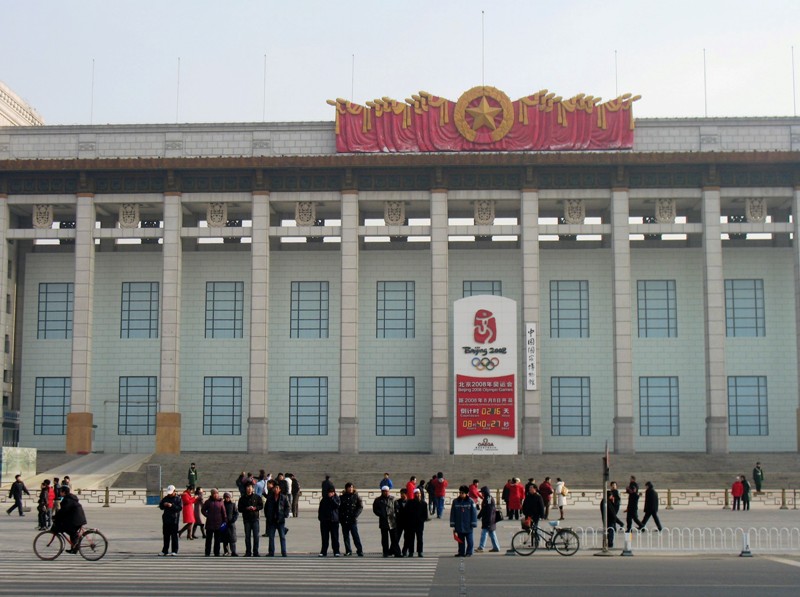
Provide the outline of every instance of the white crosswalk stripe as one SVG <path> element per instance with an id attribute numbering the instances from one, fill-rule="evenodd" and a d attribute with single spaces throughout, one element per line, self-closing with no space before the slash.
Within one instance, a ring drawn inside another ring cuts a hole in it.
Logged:
<path id="1" fill-rule="evenodd" d="M 343 593 L 359 596 L 376 595 L 385 587 L 413 587 L 415 596 L 429 593 L 437 568 L 438 558 L 413 559 L 355 558 L 320 558 L 308 555 L 299 555 L 286 558 L 207 558 L 195 555 L 168 557 L 109 554 L 99 562 L 88 562 L 76 555 L 64 554 L 54 561 L 40 561 L 34 555 L 17 552 L 8 554 L 0 563 L 0 578 L 13 579 L 13 583 L 0 583 L 0 595 L 42 595 L 44 582 L 57 585 L 59 594 L 102 595 L 156 595 L 239 594 L 244 591 L 262 591 L 269 586 L 269 594 L 288 595 L 317 595 Z"/>

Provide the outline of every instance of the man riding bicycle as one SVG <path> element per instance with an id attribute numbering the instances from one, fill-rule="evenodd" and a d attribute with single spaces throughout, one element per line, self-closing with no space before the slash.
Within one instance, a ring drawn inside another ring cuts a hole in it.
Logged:
<path id="1" fill-rule="evenodd" d="M 55 533 L 66 533 L 70 536 L 71 549 L 65 550 L 69 553 L 77 553 L 77 544 L 81 527 L 87 524 L 85 514 L 77 496 L 71 493 L 69 486 L 63 485 L 60 488 L 58 493 L 60 506 L 53 518 L 53 524 L 51 531 Z"/>

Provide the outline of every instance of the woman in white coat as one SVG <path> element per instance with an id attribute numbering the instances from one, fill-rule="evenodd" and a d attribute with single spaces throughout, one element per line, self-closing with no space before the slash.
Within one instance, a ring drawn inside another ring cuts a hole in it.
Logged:
<path id="1" fill-rule="evenodd" d="M 567 502 L 568 489 L 567 489 L 566 485 L 561 478 L 557 478 L 554 488 L 554 492 L 557 498 L 556 502 L 560 512 L 560 520 L 564 520 L 564 508 Z"/>

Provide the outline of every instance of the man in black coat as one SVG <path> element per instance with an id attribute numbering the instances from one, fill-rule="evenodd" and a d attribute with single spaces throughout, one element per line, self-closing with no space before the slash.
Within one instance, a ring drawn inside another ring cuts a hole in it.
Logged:
<path id="1" fill-rule="evenodd" d="M 632 523 L 636 523 L 637 527 L 641 527 L 642 524 L 638 517 L 638 504 L 640 496 L 639 489 L 635 476 L 631 476 L 629 484 L 625 490 L 628 497 L 626 512 L 626 532 L 631 532 L 632 527 Z"/>
<path id="2" fill-rule="evenodd" d="M 522 505 L 522 514 L 526 517 L 530 517 L 532 521 L 532 526 L 537 527 L 539 521 L 544 515 L 544 504 L 542 499 L 538 492 L 538 488 L 534 483 L 528 486 L 528 491 Z"/>
<path id="3" fill-rule="evenodd" d="M 419 557 L 423 557 L 423 541 L 424 525 L 429 518 L 427 505 L 423 499 L 421 490 L 418 487 L 414 492 L 413 499 L 409 499 L 405 507 L 404 516 L 405 542 L 404 540 L 403 550 L 407 555 L 407 557 L 413 557 L 416 543 L 416 551 Z"/>
<path id="4" fill-rule="evenodd" d="M 85 514 L 77 496 L 70 493 L 70 488 L 66 485 L 62 485 L 59 489 L 60 503 L 60 507 L 54 516 L 53 525 L 51 529 L 53 533 L 68 533 L 72 547 L 66 551 L 69 553 L 77 553 L 76 545 L 81 527 L 87 524 Z"/>
<path id="5" fill-rule="evenodd" d="M 260 528 L 259 519 L 259 511 L 262 510 L 264 505 L 261 497 L 254 493 L 254 488 L 252 484 L 248 484 L 245 488 L 245 495 L 239 499 L 237 509 L 241 513 L 242 517 L 245 534 L 245 557 L 258 557 L 259 553 L 259 532 Z"/>
<path id="6" fill-rule="evenodd" d="M 339 513 L 340 499 L 336 494 L 334 486 L 331 484 L 328 493 L 324 495 L 320 501 L 318 512 L 318 519 L 320 523 L 320 528 L 322 543 L 321 550 L 319 556 L 326 557 L 330 540 L 334 557 L 340 557 L 339 532 Z"/>
<path id="7" fill-rule="evenodd" d="M 178 554 L 179 544 L 178 533 L 179 521 L 182 510 L 182 504 L 181 497 L 177 495 L 174 485 L 169 485 L 166 489 L 166 493 L 159 503 L 159 507 L 162 511 L 162 521 L 163 547 L 160 555 L 165 556 L 170 555 L 174 556 Z"/>
<path id="8" fill-rule="evenodd" d="M 646 486 L 644 511 L 645 515 L 639 527 L 640 532 L 646 530 L 645 526 L 649 519 L 652 517 L 659 531 L 663 530 L 658 515 L 659 500 L 658 495 L 651 482 L 649 481 L 644 485 Z"/>
<path id="9" fill-rule="evenodd" d="M 15 481 L 13 482 L 9 491 L 8 497 L 14 499 L 14 503 L 7 511 L 8 516 L 16 509 L 18 509 L 19 516 L 24 516 L 22 502 L 23 493 L 30 496 L 29 492 L 23 481 L 21 479 L 21 475 L 15 475 Z"/>
<path id="10" fill-rule="evenodd" d="M 269 495 L 265 496 L 266 503 L 265 508 L 265 516 L 269 541 L 268 557 L 273 557 L 275 552 L 275 533 L 278 533 L 280 544 L 282 557 L 287 557 L 286 534 L 285 520 L 290 515 L 290 506 L 287 496 L 283 494 L 280 484 L 276 484 L 272 486 L 272 490 Z"/>
<path id="11" fill-rule="evenodd" d="M 362 500 L 358 494 L 353 483 L 349 482 L 345 484 L 345 489 L 340 498 L 339 516 L 345 548 L 345 556 L 352 556 L 351 535 L 352 540 L 355 545 L 358 557 L 363 557 L 363 549 L 358 530 L 357 519 L 363 511 L 363 504 Z"/>

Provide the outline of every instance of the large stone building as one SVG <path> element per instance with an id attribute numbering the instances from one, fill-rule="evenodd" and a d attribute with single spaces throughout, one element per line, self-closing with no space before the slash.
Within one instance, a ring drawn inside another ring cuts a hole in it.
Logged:
<path id="1" fill-rule="evenodd" d="M 520 345 L 526 323 L 538 324 L 537 389 L 517 389 L 519 452 L 599 451 L 607 440 L 615 451 L 794 451 L 798 449 L 798 322 L 800 174 L 800 118 L 638 119 L 632 149 L 612 151 L 400 153 L 337 153 L 335 123 L 0 127 L 0 251 L 0 294 L 7 298 L 0 320 L 5 336 L 4 404 L 21 412 L 20 444 L 48 450 L 89 451 L 395 451 L 449 453 L 453 444 L 452 303 L 466 295 L 497 294 L 517 301 Z"/>

